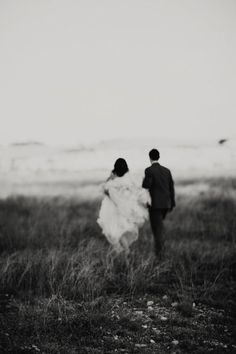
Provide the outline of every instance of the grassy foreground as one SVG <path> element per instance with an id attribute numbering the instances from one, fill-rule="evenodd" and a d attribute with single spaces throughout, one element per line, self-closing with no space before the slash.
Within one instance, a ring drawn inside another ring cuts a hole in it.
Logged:
<path id="1" fill-rule="evenodd" d="M 139 240 L 132 246 L 131 255 L 127 258 L 123 255 L 115 256 L 101 233 L 96 221 L 100 201 L 81 203 L 77 200 L 57 198 L 52 199 L 12 198 L 0 200 L 0 353 L 209 353 L 234 353 L 236 344 L 233 338 L 234 318 L 236 300 L 236 280 L 235 276 L 236 256 L 235 236 L 236 232 L 236 199 L 231 193 L 236 191 L 236 181 L 213 181 L 212 184 L 222 188 L 220 193 L 205 192 L 196 197 L 177 197 L 178 207 L 166 219 L 166 252 L 162 261 L 157 261 L 152 253 L 152 237 L 148 223 L 140 231 Z"/>

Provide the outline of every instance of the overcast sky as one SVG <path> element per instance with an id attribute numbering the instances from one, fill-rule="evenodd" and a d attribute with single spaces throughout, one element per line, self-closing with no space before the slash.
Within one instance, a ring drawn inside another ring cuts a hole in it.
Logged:
<path id="1" fill-rule="evenodd" d="M 182 139 L 206 137 L 216 138 L 236 136 L 236 0 L 230 0 L 54 0 L 0 0 L 0 144 L 16 141 L 37 140 L 49 143 L 76 143 L 121 137 L 145 137 L 152 136 Z"/>

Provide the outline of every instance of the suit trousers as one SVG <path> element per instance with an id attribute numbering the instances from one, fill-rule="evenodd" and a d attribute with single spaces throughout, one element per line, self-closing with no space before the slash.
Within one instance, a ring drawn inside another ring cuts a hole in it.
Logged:
<path id="1" fill-rule="evenodd" d="M 162 251 L 164 243 L 163 236 L 163 221 L 168 211 L 168 209 L 154 209 L 150 208 L 149 211 L 150 222 L 153 235 L 154 239 L 154 243 L 155 251 L 156 255 L 157 255 Z"/>

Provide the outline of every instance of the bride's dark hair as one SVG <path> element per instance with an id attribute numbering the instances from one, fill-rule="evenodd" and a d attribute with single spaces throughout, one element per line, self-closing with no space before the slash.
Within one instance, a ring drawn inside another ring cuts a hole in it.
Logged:
<path id="1" fill-rule="evenodd" d="M 126 174 L 129 170 L 126 160 L 122 158 L 118 158 L 115 163 L 114 166 L 114 168 L 112 172 L 119 177 L 121 177 Z"/>

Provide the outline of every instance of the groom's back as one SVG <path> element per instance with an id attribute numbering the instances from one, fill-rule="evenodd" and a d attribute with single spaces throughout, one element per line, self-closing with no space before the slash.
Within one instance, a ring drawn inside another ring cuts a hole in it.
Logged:
<path id="1" fill-rule="evenodd" d="M 143 187 L 149 189 L 152 201 L 152 209 L 169 209 L 173 206 L 174 198 L 174 192 L 173 181 L 170 170 L 163 166 L 158 163 L 154 163 L 145 170 L 145 177 L 143 183 Z"/>

